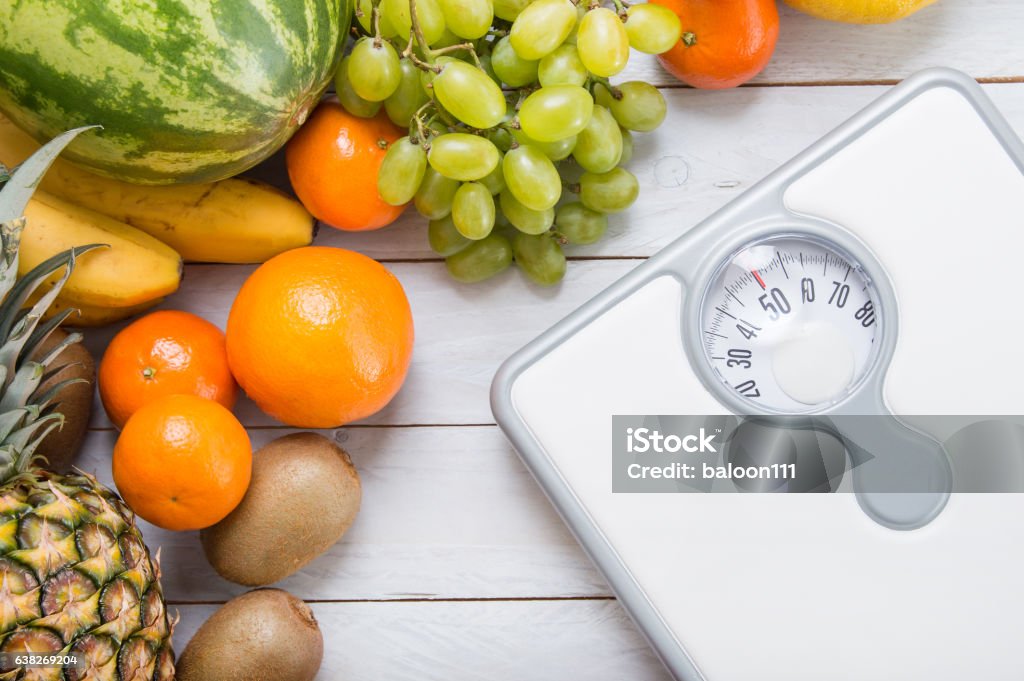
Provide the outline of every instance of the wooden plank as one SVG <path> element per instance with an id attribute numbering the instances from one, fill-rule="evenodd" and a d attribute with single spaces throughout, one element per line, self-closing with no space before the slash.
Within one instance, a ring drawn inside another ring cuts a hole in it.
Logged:
<path id="1" fill-rule="evenodd" d="M 456 428 L 350 428 L 324 434 L 338 440 L 351 455 L 364 484 L 363 503 L 358 519 L 340 543 L 298 573 L 283 581 L 280 586 L 303 598 L 325 600 L 432 598 L 505 598 L 609 596 L 609 589 L 562 523 L 496 427 Z M 166 597 L 178 601 L 222 601 L 247 590 L 221 579 L 205 560 L 197 532 L 168 532 L 141 522 L 149 548 L 161 551 Z M 111 431 L 93 431 L 77 464 L 111 485 L 110 455 L 116 435 Z M 251 433 L 256 448 L 281 435 L 282 431 L 256 430 Z"/>
<path id="2" fill-rule="evenodd" d="M 616 601 L 525 602 L 316 603 L 311 606 L 324 634 L 326 655 L 316 681 L 421 681 L 434 679 L 448 681 L 564 681 L 571 678 L 592 681 L 668 681 L 669 676 Z M 176 649 L 180 652 L 196 630 L 216 609 L 209 605 L 176 606 L 182 617 L 175 634 Z"/>
<path id="3" fill-rule="evenodd" d="M 441 262 L 388 264 L 401 281 L 409 297 L 415 318 L 417 338 L 412 367 L 404 388 L 388 407 L 366 422 L 380 424 L 493 424 L 488 401 L 488 386 L 497 367 L 510 354 L 635 266 L 636 261 L 595 261 L 574 263 L 561 287 L 546 290 L 528 283 L 517 271 L 510 270 L 492 280 L 471 287 L 459 285 L 450 279 Z M 237 266 L 188 266 L 182 289 L 163 306 L 195 312 L 224 329 L 233 297 L 253 268 Z M 98 359 L 120 324 L 88 331 L 86 344 Z M 272 425 L 276 423 L 244 398 L 235 411 L 245 425 Z M 96 427 L 111 427 L 98 408 L 93 422 Z M 318 363 L 322 358 L 310 358 L 309 362 Z"/>
<path id="4" fill-rule="evenodd" d="M 936 66 L 946 66 L 962 70 L 976 78 L 1019 78 L 1024 76 L 1024 51 L 1017 49 L 1024 26 L 1024 9 L 1017 0 L 941 0 L 904 20 L 886 25 L 852 25 L 815 19 L 780 3 L 780 36 L 772 60 L 763 72 L 750 82 L 754 85 L 799 83 L 889 81 L 903 78 L 921 69 Z M 618 79 L 640 79 L 660 85 L 679 86 L 679 82 L 662 69 L 655 58 L 633 51 L 628 69 Z"/>
<path id="5" fill-rule="evenodd" d="M 613 219 L 614 236 L 595 248 L 574 250 L 577 255 L 638 258 L 652 254 L 883 92 L 877 87 L 842 88 L 759 88 L 717 93 L 672 90 L 671 123 L 641 141 L 635 168 L 645 190 L 632 211 Z M 634 267 L 635 260 L 598 260 L 571 262 L 565 282 L 553 289 L 542 289 L 526 282 L 517 271 L 509 271 L 489 282 L 466 287 L 450 280 L 440 262 L 389 263 L 409 294 L 417 324 L 417 344 L 411 373 L 404 389 L 390 406 L 367 422 L 377 424 L 465 424 L 492 423 L 486 391 L 495 370 L 507 356 Z M 195 312 L 224 327 L 232 299 L 252 267 L 193 266 L 188 268 L 182 290 L 165 305 Z M 342 234 L 326 227 L 318 242 L 352 248 L 380 257 L 425 257 L 423 225 L 410 218 L 395 227 L 369 234 Z M 990 85 L 986 89 L 1019 131 L 1024 131 L 1024 85 Z M 237 410 L 246 425 L 269 425 L 273 423 L 244 400 Z M 90 331 L 86 342 L 98 355 L 118 326 Z M 110 426 L 100 417 L 94 423 L 99 427 Z"/>
<path id="6" fill-rule="evenodd" d="M 636 151 L 629 168 L 638 176 L 641 186 L 640 200 L 626 212 L 610 217 L 609 236 L 594 246 L 568 248 L 570 257 L 649 256 L 883 94 L 887 87 L 808 87 L 804 88 L 743 88 L 727 91 L 665 90 L 669 103 L 667 120 L 655 133 L 635 135 Z M 393 260 L 438 258 L 427 246 L 425 221 L 411 207 L 396 224 L 377 232 L 343 233 L 325 226 L 318 237 L 318 243 L 351 248 L 375 257 Z M 984 88 L 1020 133 L 1024 133 L 1024 84 L 989 85 Z M 263 176 L 282 182 L 285 174 L 280 165 L 271 164 L 262 169 Z"/>

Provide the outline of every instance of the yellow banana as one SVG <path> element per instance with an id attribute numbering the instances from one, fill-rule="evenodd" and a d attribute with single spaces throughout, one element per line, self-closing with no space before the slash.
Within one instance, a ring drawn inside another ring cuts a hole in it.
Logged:
<path id="1" fill-rule="evenodd" d="M 62 326 L 73 327 L 97 327 L 119 322 L 146 311 L 163 302 L 164 298 L 158 298 L 138 305 L 119 308 L 99 307 L 72 303 L 65 300 L 62 296 L 58 296 L 43 317 L 49 319 L 69 308 L 73 308 L 76 310 L 63 322 Z M 39 296 L 34 295 L 29 299 L 29 304 L 36 302 Z"/>
<path id="2" fill-rule="evenodd" d="M 81 256 L 61 295 L 68 303 L 103 308 L 121 308 L 137 306 L 168 295 L 179 287 L 182 269 L 181 258 L 173 249 L 140 230 L 95 212 L 49 195 L 38 190 L 24 212 L 27 222 L 22 235 L 19 256 L 19 276 L 23 276 L 34 267 L 48 258 L 73 247 L 91 244 L 107 244 L 107 248 L 96 249 Z M 62 273 L 57 273 L 51 278 L 55 281 Z"/>
<path id="3" fill-rule="evenodd" d="M 235 178 L 209 184 L 161 186 L 141 186 L 97 176 L 59 158 L 45 176 L 40 187 L 48 193 L 138 228 L 177 250 L 187 262 L 251 263 L 262 262 L 283 251 L 311 244 L 315 232 L 315 221 L 300 203 L 276 189 L 254 180 Z M 12 168 L 33 153 L 39 145 L 7 119 L 0 115 L 0 162 Z"/>

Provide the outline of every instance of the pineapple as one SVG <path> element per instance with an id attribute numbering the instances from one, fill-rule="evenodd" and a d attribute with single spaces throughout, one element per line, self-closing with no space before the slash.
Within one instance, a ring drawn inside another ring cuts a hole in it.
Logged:
<path id="1" fill-rule="evenodd" d="M 86 474 L 61 476 L 44 469 L 33 453 L 41 439 L 64 420 L 52 398 L 65 383 L 42 392 L 38 389 L 51 363 L 66 346 L 81 339 L 76 333 L 38 361 L 30 360 L 39 344 L 70 314 L 68 309 L 43 322 L 43 316 L 72 271 L 76 257 L 97 246 L 86 246 L 55 256 L 18 280 L 17 271 L 19 239 L 24 225 L 23 209 L 39 179 L 62 148 L 83 130 L 75 130 L 56 138 L 13 173 L 0 193 L 0 653 L 51 653 L 77 656 L 78 666 L 65 669 L 15 666 L 12 659 L 0 655 L 0 681 L 170 681 L 174 676 L 171 630 L 159 582 L 158 563 L 152 560 L 129 508 L 117 495 Z M 45 291 L 30 308 L 28 298 L 36 291 Z"/>

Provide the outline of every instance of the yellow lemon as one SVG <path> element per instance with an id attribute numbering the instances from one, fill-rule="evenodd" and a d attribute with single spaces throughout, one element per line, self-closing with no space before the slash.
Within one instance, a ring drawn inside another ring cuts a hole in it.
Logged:
<path id="1" fill-rule="evenodd" d="M 786 0 L 787 4 L 801 11 L 821 19 L 858 24 L 877 24 L 893 22 L 904 18 L 931 4 L 937 0 Z"/>

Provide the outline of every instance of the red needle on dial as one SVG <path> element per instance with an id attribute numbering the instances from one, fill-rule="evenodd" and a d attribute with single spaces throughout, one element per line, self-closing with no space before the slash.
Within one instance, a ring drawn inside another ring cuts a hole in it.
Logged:
<path id="1" fill-rule="evenodd" d="M 760 276 L 757 271 L 752 270 L 751 272 L 754 277 L 763 290 L 766 290 L 766 285 Z"/>

